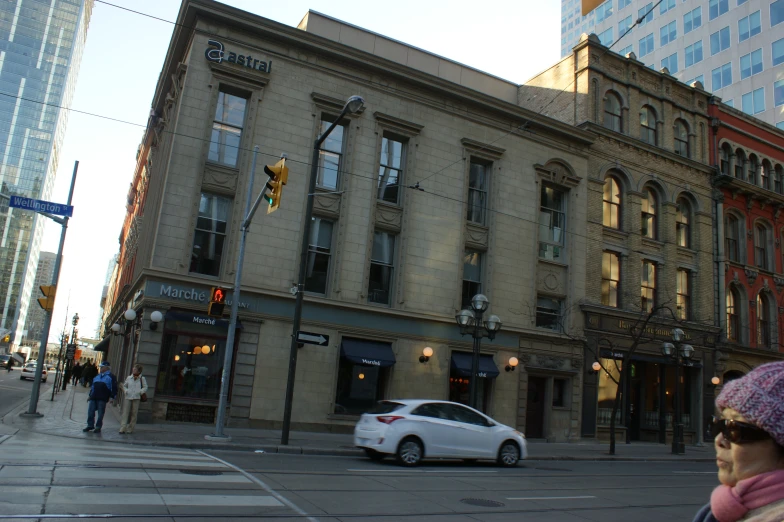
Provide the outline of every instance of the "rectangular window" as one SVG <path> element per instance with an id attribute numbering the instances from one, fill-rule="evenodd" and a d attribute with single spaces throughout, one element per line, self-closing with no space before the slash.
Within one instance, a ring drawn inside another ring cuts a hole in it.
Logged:
<path id="1" fill-rule="evenodd" d="M 709 19 L 712 20 L 723 14 L 727 12 L 729 8 L 729 0 L 709 0 Z"/>
<path id="2" fill-rule="evenodd" d="M 677 272 L 676 296 L 677 317 L 681 320 L 690 320 L 690 272 L 685 269 L 678 269 Z"/>
<path id="3" fill-rule="evenodd" d="M 738 0 L 737 3 L 738 7 L 739 6 L 747 2 L 749 0 Z"/>
<path id="4" fill-rule="evenodd" d="M 305 291 L 320 294 L 326 294 L 331 256 L 333 222 L 315 216 L 312 221 L 306 272 Z"/>
<path id="5" fill-rule="evenodd" d="M 631 27 L 633 22 L 632 17 L 630 14 L 629 16 L 619 22 L 618 29 L 619 38 L 624 35 L 625 32 Z"/>
<path id="6" fill-rule="evenodd" d="M 771 27 L 775 26 L 784 21 L 784 0 L 777 0 L 770 4 L 770 13 Z"/>
<path id="7" fill-rule="evenodd" d="M 641 308 L 643 312 L 650 313 L 654 308 L 656 301 L 656 265 L 653 261 L 647 260 L 642 260 L 641 283 Z"/>
<path id="8" fill-rule="evenodd" d="M 677 37 L 677 25 L 676 21 L 673 21 L 668 24 L 660 28 L 660 46 L 663 46 L 669 43 L 674 41 Z"/>
<path id="9" fill-rule="evenodd" d="M 392 291 L 395 251 L 395 243 L 396 237 L 393 233 L 382 231 L 376 231 L 374 234 L 371 257 L 368 296 L 368 301 L 374 303 L 391 305 L 391 295 Z"/>
<path id="10" fill-rule="evenodd" d="M 600 41 L 603 46 L 608 47 L 613 44 L 613 28 L 611 27 L 598 35 Z"/>
<path id="11" fill-rule="evenodd" d="M 697 77 L 687 81 L 686 84 L 691 86 L 693 84 L 698 81 L 702 83 L 704 87 L 704 77 L 705 76 L 701 75 Z"/>
<path id="12" fill-rule="evenodd" d="M 630 5 L 631 5 L 632 1 L 633 0 L 618 0 L 618 10 L 620 10 Z"/>
<path id="13" fill-rule="evenodd" d="M 772 65 L 775 66 L 784 63 L 784 38 L 775 41 L 772 45 Z"/>
<path id="14" fill-rule="evenodd" d="M 669 10 L 674 9 L 676 6 L 676 0 L 661 0 L 661 2 L 659 6 L 659 10 L 660 14 L 664 14 L 665 13 Z"/>
<path id="15" fill-rule="evenodd" d="M 639 25 L 641 27 L 648 23 L 653 22 L 653 3 L 651 2 L 642 8 L 638 10 L 638 19 L 643 18 Z"/>
<path id="16" fill-rule="evenodd" d="M 340 172 L 342 161 L 344 136 L 345 128 L 341 123 L 335 127 L 327 138 L 322 143 L 319 150 L 319 161 L 317 177 L 317 186 L 324 188 L 334 190 L 338 188 L 340 177 Z M 320 136 L 327 130 L 334 120 L 326 119 L 322 118 L 319 134 Z"/>
<path id="17" fill-rule="evenodd" d="M 537 297 L 536 318 L 536 327 L 559 331 L 561 330 L 561 314 L 562 304 L 561 300 L 547 297 Z"/>
<path id="18" fill-rule="evenodd" d="M 688 33 L 693 30 L 701 26 L 701 6 L 684 15 L 684 34 Z"/>
<path id="19" fill-rule="evenodd" d="M 731 100 L 724 101 L 723 103 L 729 107 L 730 107 L 734 108 L 734 102 L 731 98 Z"/>
<path id="20" fill-rule="evenodd" d="M 553 380 L 553 384 L 552 407 L 566 407 L 566 397 L 568 390 L 568 379 L 554 378 Z"/>
<path id="21" fill-rule="evenodd" d="M 776 122 L 776 127 L 779 129 L 784 130 L 784 120 L 777 123 Z"/>
<path id="22" fill-rule="evenodd" d="M 223 250 L 226 235 L 229 213 L 230 199 L 212 194 L 201 193 L 196 226 L 190 268 L 190 272 L 218 277 L 220 273 Z"/>
<path id="23" fill-rule="evenodd" d="M 700 62 L 703 60 L 703 50 L 702 41 L 700 40 L 685 48 L 685 67 L 688 67 Z M 691 86 L 691 82 L 687 84 Z"/>
<path id="24" fill-rule="evenodd" d="M 472 296 L 482 293 L 482 261 L 483 253 L 475 250 L 466 249 L 464 255 L 463 279 L 461 304 L 462 308 L 470 308 Z"/>
<path id="25" fill-rule="evenodd" d="M 727 26 L 718 31 L 715 32 L 710 35 L 711 55 L 717 54 L 729 48 L 730 44 L 730 30 L 729 26 Z"/>
<path id="26" fill-rule="evenodd" d="M 742 95 L 742 110 L 748 114 L 753 115 L 765 111 L 764 88 L 760 88 Z"/>
<path id="27" fill-rule="evenodd" d="M 759 73 L 763 71 L 762 54 L 762 49 L 757 49 L 751 53 L 741 56 L 740 63 L 741 79 L 744 79 Z"/>
<path id="28" fill-rule="evenodd" d="M 609 0 L 597 7 L 595 11 L 596 15 L 596 23 L 599 23 L 611 16 L 613 13 L 613 0 Z"/>
<path id="29" fill-rule="evenodd" d="M 156 393 L 161 396 L 174 397 L 182 397 L 217 402 L 219 398 L 221 377 L 226 347 L 226 327 L 207 326 L 200 324 L 189 324 L 184 322 L 167 319 L 166 324 L 167 329 L 161 344 L 161 356 L 157 374 Z M 169 332 L 169 323 L 176 323 L 190 334 Z M 209 351 L 205 353 L 201 347 L 209 347 Z M 153 383 L 153 377 L 149 376 L 148 382 Z M 219 324 L 225 321 L 214 321 Z"/>
<path id="30" fill-rule="evenodd" d="M 620 272 L 620 255 L 614 252 L 605 251 L 602 255 L 602 288 L 601 303 L 606 306 L 619 307 Z"/>
<path id="31" fill-rule="evenodd" d="M 630 45 L 620 50 L 619 53 L 622 56 L 626 56 L 630 53 L 633 52 L 633 45 Z"/>
<path id="32" fill-rule="evenodd" d="M 642 57 L 654 51 L 654 39 L 653 34 L 650 34 L 645 37 L 639 40 L 639 56 Z"/>
<path id="33" fill-rule="evenodd" d="M 402 182 L 404 156 L 405 144 L 401 141 L 386 137 L 382 137 L 382 144 L 379 170 L 378 191 L 378 199 L 395 204 L 399 203 L 400 186 Z"/>
<path id="34" fill-rule="evenodd" d="M 236 168 L 238 159 L 242 132 L 247 103 L 245 98 L 230 94 L 221 90 L 218 95 L 218 99 L 212 129 L 208 156 L 207 160 Z"/>
<path id="35" fill-rule="evenodd" d="M 712 71 L 712 90 L 715 91 L 724 87 L 729 86 L 732 82 L 732 74 L 731 63 L 727 63 L 722 66 L 717 68 Z"/>
<path id="36" fill-rule="evenodd" d="M 674 74 L 678 72 L 678 66 L 677 53 L 673 53 L 673 54 L 663 59 L 661 63 L 662 68 L 666 67 L 670 74 Z"/>
<path id="37" fill-rule="evenodd" d="M 541 191 L 539 225 L 539 257 L 544 259 L 557 260 L 563 257 L 564 236 L 566 215 L 566 193 L 551 186 L 543 185 Z"/>
<path id="38" fill-rule="evenodd" d="M 470 165 L 469 176 L 469 185 L 468 200 L 467 221 L 482 225 L 486 225 L 486 217 L 488 186 L 488 182 L 487 178 L 490 169 L 489 165 L 478 163 L 472 161 Z"/>
<path id="39" fill-rule="evenodd" d="M 739 42 L 741 42 L 752 37 L 761 32 L 761 11 L 757 11 L 746 17 L 740 19 L 738 23 L 739 35 Z"/>
<path id="40" fill-rule="evenodd" d="M 341 357 L 339 361 L 334 413 L 338 414 L 359 415 L 371 411 L 379 413 L 391 413 L 397 407 L 392 403 L 386 403 L 376 407 L 378 401 L 383 400 L 391 368 L 359 364 L 345 357 Z M 386 411 L 374 408 L 388 408 Z"/>
<path id="41" fill-rule="evenodd" d="M 777 106 L 784 105 L 784 80 L 780 80 L 774 83 L 774 105 Z"/>

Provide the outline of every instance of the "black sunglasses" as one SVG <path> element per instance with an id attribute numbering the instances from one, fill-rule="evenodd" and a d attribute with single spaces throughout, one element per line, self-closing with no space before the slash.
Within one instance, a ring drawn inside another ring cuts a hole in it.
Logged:
<path id="1" fill-rule="evenodd" d="M 727 419 L 713 417 L 711 433 L 714 439 L 720 432 L 725 439 L 734 444 L 739 444 L 760 441 L 770 439 L 771 435 L 763 429 L 748 423 Z"/>

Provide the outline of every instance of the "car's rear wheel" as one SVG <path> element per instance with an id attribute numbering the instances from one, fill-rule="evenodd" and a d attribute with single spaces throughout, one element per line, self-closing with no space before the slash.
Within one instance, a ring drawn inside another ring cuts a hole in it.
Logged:
<path id="1" fill-rule="evenodd" d="M 402 440 L 398 446 L 397 453 L 397 458 L 400 464 L 411 467 L 419 464 L 423 456 L 424 451 L 423 446 L 420 440 L 414 437 L 409 437 Z"/>
<path id="2" fill-rule="evenodd" d="M 371 460 L 375 461 L 379 461 L 383 460 L 386 456 L 386 455 L 375 450 L 367 448 L 364 449 L 367 457 Z"/>
<path id="3" fill-rule="evenodd" d="M 511 467 L 516 466 L 520 458 L 520 449 L 516 442 L 509 440 L 502 443 L 502 444 L 499 450 L 497 461 L 499 465 L 506 467 Z"/>

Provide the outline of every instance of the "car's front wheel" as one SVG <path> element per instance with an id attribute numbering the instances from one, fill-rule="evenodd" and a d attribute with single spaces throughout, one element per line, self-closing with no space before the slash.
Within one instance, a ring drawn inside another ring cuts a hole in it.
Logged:
<path id="1" fill-rule="evenodd" d="M 505 467 L 511 467 L 516 466 L 520 458 L 520 450 L 518 444 L 510 440 L 504 442 L 500 447 L 497 460 L 498 464 Z"/>
<path id="2" fill-rule="evenodd" d="M 415 466 L 419 464 L 423 456 L 424 450 L 421 441 L 414 437 L 408 437 L 400 442 L 397 451 L 397 458 L 400 463 L 405 466 Z"/>
<path id="3" fill-rule="evenodd" d="M 367 448 L 364 449 L 364 450 L 367 457 L 371 460 L 376 461 L 380 461 L 384 459 L 386 455 L 375 450 Z"/>

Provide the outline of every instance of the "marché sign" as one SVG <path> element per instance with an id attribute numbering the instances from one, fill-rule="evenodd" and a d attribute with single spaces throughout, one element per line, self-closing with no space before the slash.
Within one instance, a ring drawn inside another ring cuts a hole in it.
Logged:
<path id="1" fill-rule="evenodd" d="M 208 61 L 219 63 L 227 62 L 246 67 L 251 69 L 269 73 L 271 72 L 272 61 L 263 61 L 252 57 L 252 55 L 239 55 L 235 52 L 225 51 L 223 44 L 216 40 L 208 40 L 208 47 L 205 52 L 205 56 Z"/>

